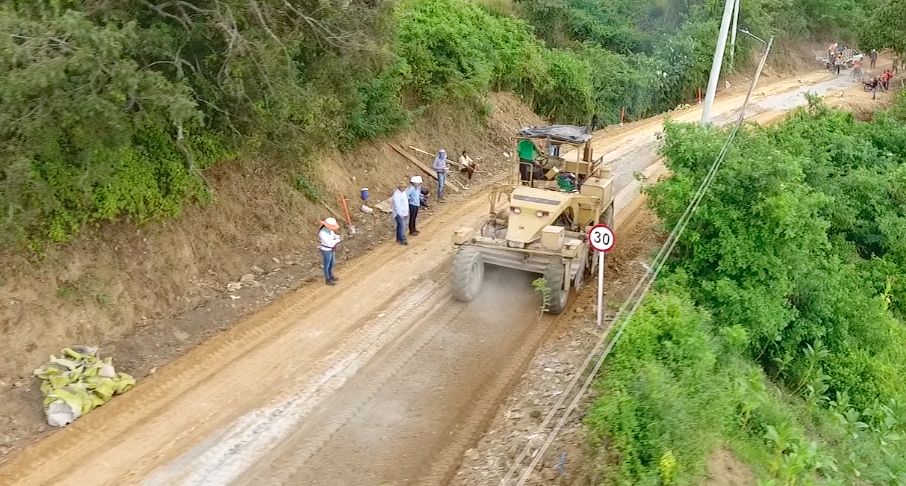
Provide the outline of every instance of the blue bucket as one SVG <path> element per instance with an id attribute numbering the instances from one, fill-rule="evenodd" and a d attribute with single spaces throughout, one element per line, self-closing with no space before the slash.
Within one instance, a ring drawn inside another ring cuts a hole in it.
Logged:
<path id="1" fill-rule="evenodd" d="M 367 188 L 362 188 L 361 191 L 361 198 L 363 201 L 367 201 L 369 197 L 369 189 Z"/>

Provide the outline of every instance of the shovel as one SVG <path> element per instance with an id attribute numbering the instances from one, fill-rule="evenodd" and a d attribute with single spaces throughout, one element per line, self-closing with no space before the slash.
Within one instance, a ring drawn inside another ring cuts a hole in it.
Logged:
<path id="1" fill-rule="evenodd" d="M 346 220 L 348 229 L 350 235 L 355 235 L 356 231 L 355 227 L 352 223 L 351 217 L 348 209 L 348 205 L 345 197 L 340 193 L 340 197 Z"/>

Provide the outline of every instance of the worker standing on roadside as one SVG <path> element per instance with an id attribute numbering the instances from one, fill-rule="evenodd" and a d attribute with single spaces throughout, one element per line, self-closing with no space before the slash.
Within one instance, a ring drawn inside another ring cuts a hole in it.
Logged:
<path id="1" fill-rule="evenodd" d="M 432 167 L 437 172 L 438 186 L 438 191 L 437 195 L 438 201 L 443 200 L 443 191 L 445 183 L 446 175 L 448 168 L 447 164 L 446 153 L 444 149 L 440 149 L 437 154 L 433 162 Z"/>
<path id="2" fill-rule="evenodd" d="M 881 82 L 883 90 L 886 92 L 889 90 L 890 81 L 892 78 L 892 74 L 890 70 L 888 69 L 882 74 L 881 78 Z"/>
<path id="3" fill-rule="evenodd" d="M 407 185 L 404 183 L 399 183 L 391 198 L 392 213 L 396 226 L 396 241 L 402 245 L 408 245 L 405 233 L 406 220 L 409 216 L 409 200 L 406 191 Z"/>
<path id="4" fill-rule="evenodd" d="M 853 65 L 852 76 L 855 80 L 855 78 L 861 79 L 862 75 L 862 60 L 860 59 L 855 61 Z"/>
<path id="5" fill-rule="evenodd" d="M 874 70 L 876 66 L 877 58 L 878 60 L 878 52 L 874 49 L 873 48 L 869 55 L 870 59 L 870 69 Z"/>
<path id="6" fill-rule="evenodd" d="M 321 222 L 321 227 L 318 234 L 319 238 L 319 249 L 322 255 L 325 280 L 326 284 L 331 286 L 335 285 L 338 280 L 333 274 L 333 270 L 335 263 L 335 257 L 336 249 L 342 238 L 336 232 L 339 228 L 337 221 L 333 218 L 327 218 Z"/>
<path id="7" fill-rule="evenodd" d="M 843 64 L 842 55 L 838 54 L 834 62 L 835 71 L 838 76 L 841 72 L 842 64 Z"/>
<path id="8" fill-rule="evenodd" d="M 410 186 L 406 192 L 409 208 L 409 236 L 417 236 L 419 233 L 416 227 L 416 221 L 421 203 L 422 192 L 421 190 L 422 178 L 419 176 L 413 176 L 410 180 Z"/>

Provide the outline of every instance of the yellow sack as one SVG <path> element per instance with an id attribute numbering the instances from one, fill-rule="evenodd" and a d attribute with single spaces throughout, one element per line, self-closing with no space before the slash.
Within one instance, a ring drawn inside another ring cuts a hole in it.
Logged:
<path id="1" fill-rule="evenodd" d="M 123 393 L 134 387 L 136 380 L 126 373 L 117 373 L 110 357 L 103 359 L 98 357 L 98 347 L 74 346 L 62 350 L 62 358 L 51 356 L 47 363 L 34 371 L 34 375 L 41 380 L 40 388 L 45 397 L 43 403 L 48 422 L 51 426 L 62 427 L 110 400 L 115 395 Z"/>

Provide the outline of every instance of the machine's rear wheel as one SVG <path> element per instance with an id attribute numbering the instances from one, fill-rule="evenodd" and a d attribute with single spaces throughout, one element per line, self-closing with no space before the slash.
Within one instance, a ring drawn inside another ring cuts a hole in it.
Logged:
<path id="1" fill-rule="evenodd" d="M 471 302 L 479 293 L 482 287 L 484 272 L 484 264 L 482 255 L 473 249 L 467 248 L 460 248 L 454 258 L 451 273 L 451 277 L 454 299 L 460 302 Z"/>
<path id="2" fill-rule="evenodd" d="M 563 263 L 560 259 L 554 259 L 549 262 L 546 268 L 543 276 L 548 289 L 550 289 L 550 301 L 548 307 L 548 313 L 555 315 L 562 313 L 566 306 L 568 299 L 568 292 L 563 290 L 565 276 L 565 267 Z"/>
<path id="3" fill-rule="evenodd" d="M 615 209 L 614 202 L 611 203 L 606 211 L 605 211 L 603 219 L 604 224 L 613 231 L 615 231 Z"/>
<path id="4" fill-rule="evenodd" d="M 577 293 L 581 290 L 584 284 L 585 277 L 589 274 L 589 268 L 592 262 L 589 258 L 593 255 L 588 255 L 583 263 L 582 267 L 576 272 L 576 275 L 573 281 L 573 287 Z M 575 263 L 578 265 L 580 260 L 575 260 Z"/>

